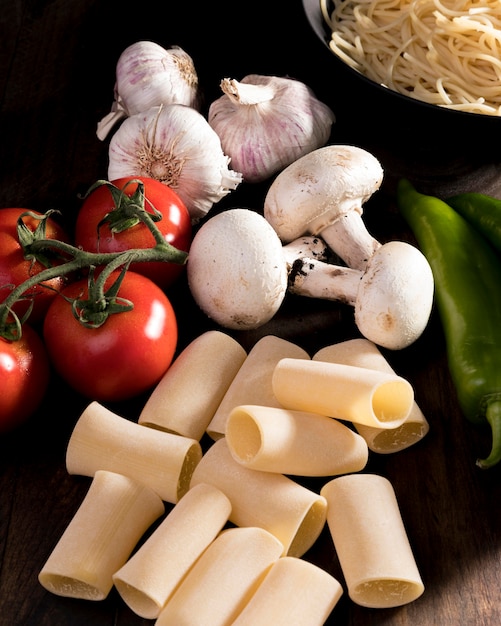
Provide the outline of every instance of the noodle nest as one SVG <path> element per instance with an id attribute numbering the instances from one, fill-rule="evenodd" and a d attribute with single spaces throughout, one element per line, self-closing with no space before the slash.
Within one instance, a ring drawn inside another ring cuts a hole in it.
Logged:
<path id="1" fill-rule="evenodd" d="M 321 0 L 322 15 L 331 31 L 330 48 L 345 63 L 375 82 L 399 93 L 428 103 L 455 110 L 495 116 L 501 116 L 501 2 L 497 0 L 476 1 L 468 0 L 334 0 Z"/>

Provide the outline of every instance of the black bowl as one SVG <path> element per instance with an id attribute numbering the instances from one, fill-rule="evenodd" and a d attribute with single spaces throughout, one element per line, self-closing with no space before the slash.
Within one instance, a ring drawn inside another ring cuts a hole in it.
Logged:
<path id="1" fill-rule="evenodd" d="M 446 195 L 469 189 L 499 195 L 501 190 L 501 117 L 458 111 L 423 102 L 396 92 L 377 83 L 350 67 L 329 48 L 331 32 L 323 17 L 319 0 L 302 0 L 305 15 L 321 47 L 325 50 L 323 67 L 324 86 L 320 94 L 336 113 L 337 121 L 333 136 L 337 141 L 336 133 L 339 129 L 341 140 L 360 145 L 373 152 L 381 161 L 388 175 L 396 179 L 402 176 L 411 177 L 423 191 Z"/>

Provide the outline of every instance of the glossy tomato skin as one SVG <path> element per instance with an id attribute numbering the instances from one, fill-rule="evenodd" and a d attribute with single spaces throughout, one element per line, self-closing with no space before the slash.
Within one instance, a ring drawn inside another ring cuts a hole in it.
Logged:
<path id="1" fill-rule="evenodd" d="M 4 301 L 12 289 L 6 285 L 18 286 L 33 275 L 37 274 L 45 268 L 41 263 L 25 259 L 22 247 L 19 241 L 17 231 L 17 222 L 19 218 L 28 209 L 22 208 L 1 208 L 0 213 L 0 288 L 0 302 Z M 62 276 L 44 283 L 53 289 L 46 288 L 41 283 L 24 295 L 35 295 L 33 308 L 28 322 L 33 323 L 40 322 L 55 294 L 54 289 L 58 290 L 62 288 L 66 281 Z M 69 241 L 67 233 L 56 221 L 49 217 L 46 222 L 46 239 L 58 239 L 65 242 Z M 19 317 L 23 316 L 28 309 L 30 302 L 26 300 L 20 300 L 15 305 L 13 309 Z M 40 221 L 29 216 L 24 216 L 23 221 L 31 230 L 35 230 Z M 40 213 L 29 210 L 34 213 L 40 215 Z"/>
<path id="2" fill-rule="evenodd" d="M 69 284 L 51 304 L 44 319 L 43 333 L 49 356 L 56 370 L 73 389 L 92 400 L 103 401 L 120 401 L 134 397 L 154 386 L 168 369 L 174 356 L 178 336 L 177 321 L 172 305 L 163 291 L 147 277 L 128 271 L 120 287 L 119 296 L 134 303 L 134 308 L 130 311 L 112 314 L 103 325 L 97 328 L 86 328 L 73 315 L 71 305 L 65 298 L 72 299 L 86 297 L 88 293 L 86 279 Z M 116 279 L 113 273 L 109 282 Z"/>
<path id="3" fill-rule="evenodd" d="M 33 328 L 25 324 L 22 328 L 22 337 L 17 341 L 10 341 L 0 338 L 0 434 L 8 432 L 21 425 L 34 413 L 41 403 L 48 386 L 50 375 L 50 365 L 46 350 L 41 338 Z"/>
<path id="4" fill-rule="evenodd" d="M 133 248 L 150 248 L 155 245 L 155 241 L 148 227 L 141 223 L 119 233 L 112 233 L 107 223 L 101 226 L 98 234 L 98 225 L 115 206 L 112 195 L 108 187 L 104 185 L 95 189 L 84 201 L 78 213 L 75 228 L 75 244 L 90 252 L 120 252 Z M 154 179 L 142 177 L 129 177 L 114 180 L 110 182 L 121 190 L 129 180 L 139 180 L 143 181 L 146 200 L 145 208 L 149 213 L 153 213 L 152 206 L 164 217 L 156 224 L 166 241 L 178 249 L 188 253 L 192 237 L 191 219 L 188 210 L 177 194 L 170 188 Z M 174 263 L 152 262 L 144 262 L 131 265 L 131 269 L 148 277 L 165 290 L 184 272 L 184 265 Z M 137 190 L 137 184 L 133 183 L 124 188 L 126 195 L 130 196 Z"/>

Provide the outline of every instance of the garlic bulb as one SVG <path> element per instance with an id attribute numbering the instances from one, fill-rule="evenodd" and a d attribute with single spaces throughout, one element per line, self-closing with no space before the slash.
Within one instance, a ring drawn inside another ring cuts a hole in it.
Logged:
<path id="1" fill-rule="evenodd" d="M 242 173 L 246 182 L 261 182 L 307 153 L 326 144 L 336 117 L 329 107 L 317 99 L 310 88 L 303 83 L 294 79 L 270 76 L 248 75 L 239 82 L 234 79 L 223 78 L 220 86 L 224 94 L 209 106 L 208 122 L 219 135 L 224 152 L 231 157 L 233 166 Z"/>
<path id="2" fill-rule="evenodd" d="M 110 113 L 99 122 L 97 132 L 98 139 L 103 140 L 120 119 L 145 111 L 154 106 L 177 103 L 199 108 L 199 89 L 198 78 L 192 58 L 184 50 L 177 46 L 166 49 L 152 41 L 139 41 L 126 48 L 119 57 L 116 68 L 115 99 Z"/>
<path id="3" fill-rule="evenodd" d="M 191 107 L 179 103 L 151 108 L 145 112 L 133 115 L 124 120 L 111 139 L 109 147 L 109 161 L 108 176 L 110 180 L 126 176 L 144 176 L 157 179 L 175 190 L 187 207 L 194 224 L 207 213 L 213 205 L 238 186 L 242 180 L 242 174 L 229 169 L 230 158 L 223 153 L 220 140 L 203 115 Z"/>

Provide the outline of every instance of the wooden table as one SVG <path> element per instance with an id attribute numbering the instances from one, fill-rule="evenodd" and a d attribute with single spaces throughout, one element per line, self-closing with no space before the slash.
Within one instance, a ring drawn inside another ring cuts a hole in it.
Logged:
<path id="1" fill-rule="evenodd" d="M 4 0 L 0 17 L 0 206 L 19 206 L 41 210 L 61 209 L 63 223 L 70 229 L 80 202 L 78 195 L 107 173 L 107 143 L 96 140 L 96 124 L 109 110 L 112 100 L 115 62 L 123 48 L 139 39 L 153 39 L 166 46 L 178 44 L 193 56 L 208 103 L 219 95 L 219 81 L 224 77 L 240 78 L 249 73 L 292 75 L 309 84 L 323 97 L 339 87 L 327 72 L 322 53 L 304 18 L 300 2 L 286 3 L 275 17 L 267 11 L 267 2 L 258 1 L 239 6 L 232 1 L 182 3 L 159 13 L 155 1 L 145 0 L 131 9 L 111 0 L 47 0 L 43 2 Z M 460 413 L 447 367 L 440 323 L 435 312 L 424 335 L 408 350 L 385 354 L 395 370 L 413 384 L 417 400 L 430 423 L 430 434 L 415 447 L 394 455 L 371 455 L 366 471 L 384 475 L 393 483 L 426 591 L 416 602 L 396 609 L 370 610 L 355 606 L 344 593 L 328 624 L 366 626 L 370 625 L 489 626 L 501 622 L 500 596 L 501 550 L 501 467 L 483 472 L 475 467 L 475 458 L 488 452 L 489 432 L 468 424 Z M 39 412 L 24 427 L 0 439 L 0 626 L 136 626 L 151 623 L 134 615 L 114 590 L 105 601 L 94 603 L 57 597 L 44 590 L 37 581 L 38 572 L 88 490 L 89 479 L 67 475 L 64 462 L 65 448 L 73 426 L 88 400 L 73 393 L 54 374 L 48 395 Z M 253 332 L 232 333 L 247 350 L 263 335 L 273 333 L 297 343 L 312 353 L 330 343 L 357 336 L 352 310 L 339 304 L 289 297 L 278 315 L 268 324 Z M 396 209 L 390 168 L 384 187 L 367 206 L 367 223 L 378 238 L 411 238 Z M 205 330 L 216 327 L 193 304 L 184 280 L 168 293 L 180 313 L 180 349 Z M 343 580 L 327 527 L 305 557 Z M 374 147 L 370 137 L 361 137 L 356 114 L 340 107 L 334 140 Z M 452 183 L 489 191 L 498 182 L 499 166 L 490 161 L 464 178 L 461 171 Z M 222 202 L 222 208 L 240 205 L 260 209 L 266 186 L 243 186 Z M 136 419 L 145 397 L 113 408 L 119 414 Z M 322 481 L 313 481 L 312 488 L 319 489 Z"/>

